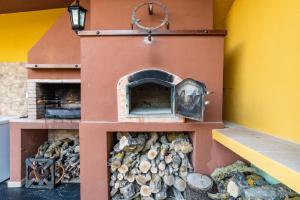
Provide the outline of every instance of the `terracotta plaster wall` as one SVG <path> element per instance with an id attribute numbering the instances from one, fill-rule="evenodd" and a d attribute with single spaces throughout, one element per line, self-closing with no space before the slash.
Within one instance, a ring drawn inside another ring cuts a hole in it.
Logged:
<path id="1" fill-rule="evenodd" d="M 28 72 L 28 79 L 80 79 L 80 70 L 78 69 L 37 69 L 39 70 L 32 69 L 28 69 L 27 74 Z"/>
<path id="2" fill-rule="evenodd" d="M 182 78 L 192 78 L 206 83 L 208 89 L 216 93 L 207 98 L 211 100 L 211 104 L 207 108 L 205 116 L 205 121 L 222 121 L 222 102 L 223 80 L 223 37 L 196 37 L 192 36 L 188 37 L 179 36 L 165 37 L 154 37 L 154 43 L 150 45 L 144 42 L 144 37 L 83 37 L 81 40 L 81 61 L 82 67 L 81 71 L 82 91 L 82 119 L 89 121 L 117 121 L 117 83 L 120 78 L 127 74 L 138 70 L 150 68 L 158 68 L 177 75 Z"/>
<path id="3" fill-rule="evenodd" d="M 77 34 L 73 31 L 71 27 L 70 18 L 66 7 L 63 14 L 56 22 L 48 31 L 33 47 L 28 54 L 28 63 L 47 64 L 80 64 L 80 40 Z M 90 8 L 90 0 L 82 0 L 80 4 L 89 10 Z M 87 18 L 86 29 L 89 29 L 90 16 L 88 11 Z"/>
<path id="4" fill-rule="evenodd" d="M 210 29 L 213 27 L 213 0 L 161 0 L 160 2 L 164 3 L 169 9 L 170 25 L 170 29 L 199 29 L 203 28 Z M 131 18 L 131 14 L 134 7 L 141 3 L 146 1 L 136 0 L 91 0 L 91 29 L 130 29 Z"/>
<path id="5" fill-rule="evenodd" d="M 211 173 L 215 168 L 229 164 L 240 158 L 218 143 L 213 141 L 211 137 L 211 128 L 223 128 L 223 123 L 199 123 L 195 124 L 187 123 L 145 123 L 96 123 L 82 122 L 80 126 L 81 172 L 81 198 L 86 200 L 109 199 L 108 190 L 109 177 L 107 163 L 109 153 L 112 141 L 112 132 L 123 131 L 136 131 L 134 132 L 144 131 L 153 132 L 151 131 L 163 132 L 186 131 L 191 132 L 194 146 L 193 157 L 193 165 L 196 172 L 207 174 Z M 92 154 L 93 159 L 90 158 Z"/>

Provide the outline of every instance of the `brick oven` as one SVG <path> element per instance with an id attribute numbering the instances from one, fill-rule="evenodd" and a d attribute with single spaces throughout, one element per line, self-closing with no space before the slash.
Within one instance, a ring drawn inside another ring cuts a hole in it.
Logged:
<path id="1" fill-rule="evenodd" d="M 196 172 L 209 173 L 217 167 L 227 164 L 237 159 L 231 152 L 213 141 L 211 134 L 212 129 L 223 127 L 222 118 L 224 39 L 226 32 L 221 30 L 213 30 L 213 0 L 162 0 L 161 2 L 168 7 L 170 30 L 164 28 L 151 32 L 151 42 L 149 42 L 149 33 L 137 29 L 131 30 L 130 21 L 132 9 L 139 4 L 140 0 L 118 0 L 114 1 L 100 0 L 83 1 L 83 5 L 88 9 L 87 24 L 86 29 L 75 34 L 71 30 L 66 13 L 49 31 L 41 41 L 33 48 L 29 54 L 28 74 L 34 86 L 56 82 L 70 84 L 56 87 L 67 88 L 72 85 L 72 91 L 80 85 L 80 98 L 73 92 L 71 106 L 54 105 L 54 108 L 78 108 L 80 99 L 81 119 L 40 119 L 40 112 L 35 111 L 39 106 L 36 99 L 29 103 L 29 113 L 30 119 L 17 120 L 12 122 L 11 139 L 11 177 L 12 183 L 19 184 L 24 176 L 24 158 L 29 155 L 43 141 L 47 139 L 48 130 L 73 130 L 79 129 L 80 145 L 80 172 L 81 198 L 85 200 L 110 199 L 109 189 L 110 173 L 108 166 L 109 157 L 116 140 L 117 132 L 145 133 L 156 132 L 160 134 L 179 132 L 186 133 L 190 138 L 194 147 L 191 157 L 192 164 Z M 69 97 L 64 97 L 64 101 L 68 101 Z M 154 13 L 159 11 L 154 7 Z M 29 99 L 35 94 L 29 94 Z M 152 17 L 146 13 L 145 17 Z M 46 51 L 49 56 L 44 56 Z M 17 148 L 22 149 L 21 153 Z M 41 109 L 43 115 L 45 111 Z"/>

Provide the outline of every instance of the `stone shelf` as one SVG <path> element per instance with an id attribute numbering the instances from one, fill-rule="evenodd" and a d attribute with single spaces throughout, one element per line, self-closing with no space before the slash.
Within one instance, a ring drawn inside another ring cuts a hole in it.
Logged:
<path id="1" fill-rule="evenodd" d="M 32 69 L 80 69 L 80 64 L 24 64 L 25 68 Z"/>
<path id="2" fill-rule="evenodd" d="M 213 139 L 255 165 L 300 194 L 300 144 L 295 143 L 288 141 L 263 133 L 259 132 L 243 127 L 233 124 L 226 124 L 227 128 L 223 129 L 219 129 L 213 130 Z"/>

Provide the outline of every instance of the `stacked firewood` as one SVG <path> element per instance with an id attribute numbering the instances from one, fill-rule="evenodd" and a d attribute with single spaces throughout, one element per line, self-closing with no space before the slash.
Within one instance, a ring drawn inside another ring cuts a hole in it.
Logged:
<path id="1" fill-rule="evenodd" d="M 180 200 L 184 200 L 184 193 L 186 186 L 187 177 L 188 173 L 193 172 L 193 168 L 189 160 L 189 153 L 193 151 L 193 147 L 187 134 L 181 133 L 171 133 L 165 134 L 153 132 L 154 133 L 141 133 L 137 134 L 131 133 L 117 133 L 117 143 L 114 147 L 109 160 L 109 165 L 111 173 L 110 184 L 111 190 L 110 195 L 113 200 L 126 199 L 135 199 L 150 200 L 154 199 L 161 200 L 169 198 Z"/>
<path id="2" fill-rule="evenodd" d="M 55 159 L 56 161 L 56 171 L 55 175 L 57 182 L 61 181 L 65 182 L 69 182 L 78 181 L 80 173 L 80 157 L 79 152 L 80 154 L 79 138 L 72 139 L 68 138 L 59 140 L 51 141 L 47 141 L 39 147 L 36 155 L 35 158 Z"/>
<path id="3" fill-rule="evenodd" d="M 289 188 L 282 184 L 270 184 L 261 176 L 259 172 L 256 168 L 252 167 L 241 161 L 237 161 L 231 165 L 221 168 L 217 168 L 211 175 L 214 181 L 217 185 L 218 193 L 214 194 L 207 194 L 211 199 L 218 200 L 232 199 L 243 200 L 263 199 L 276 200 L 282 200 L 295 199 L 300 198 L 300 196 Z"/>

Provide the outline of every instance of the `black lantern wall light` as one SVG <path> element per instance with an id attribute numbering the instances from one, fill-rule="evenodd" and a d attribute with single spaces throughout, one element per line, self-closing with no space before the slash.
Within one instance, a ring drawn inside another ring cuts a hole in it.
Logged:
<path id="1" fill-rule="evenodd" d="M 86 14 L 87 10 L 84 8 L 80 6 L 79 0 L 76 0 L 75 4 L 72 5 L 68 7 L 68 11 L 70 16 L 71 21 L 72 29 L 77 32 L 77 31 L 84 30 L 86 19 Z"/>

